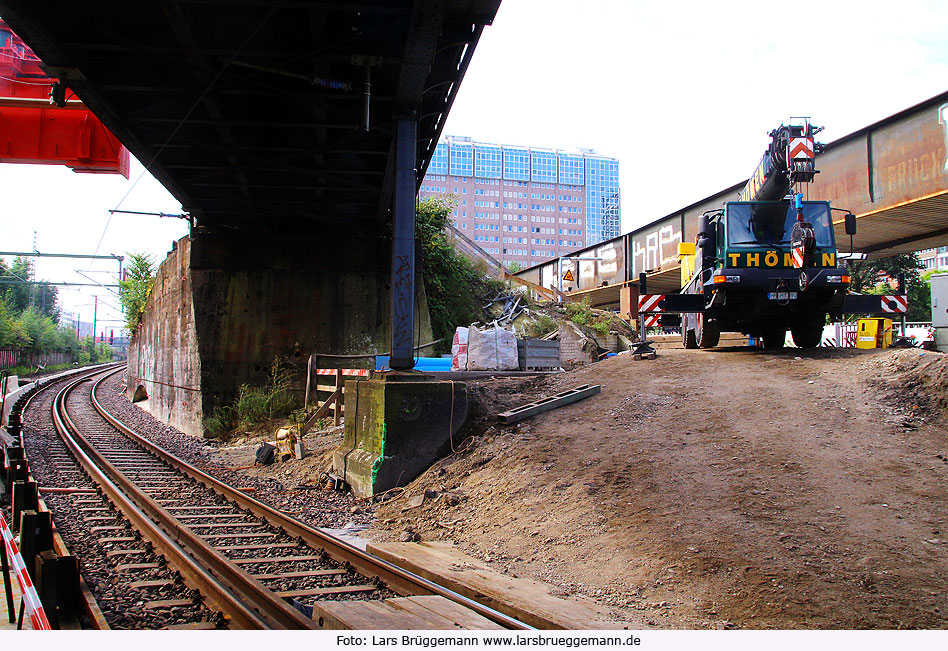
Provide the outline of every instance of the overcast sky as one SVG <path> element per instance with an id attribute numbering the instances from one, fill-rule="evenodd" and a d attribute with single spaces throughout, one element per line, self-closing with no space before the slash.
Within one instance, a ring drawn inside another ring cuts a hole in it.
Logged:
<path id="1" fill-rule="evenodd" d="M 483 141 L 560 148 L 583 146 L 619 158 L 623 233 L 747 178 L 768 143 L 767 132 L 793 116 L 811 116 L 814 123 L 827 127 L 818 139 L 827 143 L 948 89 L 948 1 L 711 2 L 624 0 L 503 0 L 493 26 L 486 27 L 445 128 L 445 134 L 467 135 Z M 177 213 L 181 206 L 147 174 L 129 193 L 142 168 L 134 163 L 130 182 L 118 176 L 76 174 L 63 167 L 0 164 L 0 251 L 30 251 L 35 229 L 40 252 L 90 254 L 144 251 L 162 260 L 172 241 L 187 232 L 183 221 L 109 214 L 128 192 L 121 209 Z M 92 296 L 98 292 L 101 303 L 119 304 L 105 289 L 61 290 L 63 306 L 90 321 Z M 90 269 L 90 262 L 39 260 L 38 276 L 53 281 L 90 282 L 73 271 Z M 96 262 L 92 271 L 116 271 L 115 262 Z M 105 273 L 87 273 L 101 282 L 113 277 Z M 106 309 L 104 318 L 119 319 L 117 312 Z"/>

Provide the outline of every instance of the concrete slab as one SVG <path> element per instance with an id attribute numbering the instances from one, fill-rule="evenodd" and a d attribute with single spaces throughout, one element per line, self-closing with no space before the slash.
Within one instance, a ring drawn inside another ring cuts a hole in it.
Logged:
<path id="1" fill-rule="evenodd" d="M 431 375 L 409 372 L 378 375 L 367 380 L 350 380 L 346 382 L 346 413 L 344 442 L 333 453 L 334 471 L 348 483 L 356 497 L 364 498 L 410 482 L 444 454 L 453 437 L 467 417 L 467 386 L 460 382 L 433 379 Z"/>
<path id="2" fill-rule="evenodd" d="M 428 579 L 436 582 L 462 595 L 540 629 L 564 629 L 568 630 L 621 628 L 622 624 L 609 620 L 609 615 L 590 599 L 575 597 L 565 599 L 554 595 L 554 586 L 530 579 L 511 577 L 462 552 L 449 543 L 435 541 L 418 543 L 374 543 L 367 545 L 368 552 Z"/>

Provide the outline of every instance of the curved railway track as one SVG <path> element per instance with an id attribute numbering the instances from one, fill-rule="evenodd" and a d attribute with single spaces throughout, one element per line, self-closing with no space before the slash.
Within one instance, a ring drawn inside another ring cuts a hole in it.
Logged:
<path id="1" fill-rule="evenodd" d="M 91 493 L 89 479 L 101 497 L 80 500 L 83 517 L 97 525 L 90 530 L 110 547 L 109 556 L 125 561 L 118 568 L 134 572 L 171 569 L 171 577 L 136 581 L 138 590 L 161 589 L 180 581 L 191 591 L 176 599 L 158 600 L 170 607 L 204 606 L 220 613 L 215 623 L 241 629 L 305 629 L 371 627 L 374 612 L 382 623 L 396 602 L 405 623 L 420 616 L 440 628 L 450 627 L 452 618 L 443 614 L 455 612 L 454 626 L 466 621 L 468 627 L 523 629 L 531 627 L 382 560 L 287 515 L 222 482 L 164 450 L 123 424 L 103 406 L 96 393 L 102 382 L 123 369 L 96 372 L 67 383 L 52 400 L 52 421 L 71 457 L 55 451 L 53 459 L 75 491 Z M 415 598 L 425 595 L 442 603 L 435 616 Z"/>

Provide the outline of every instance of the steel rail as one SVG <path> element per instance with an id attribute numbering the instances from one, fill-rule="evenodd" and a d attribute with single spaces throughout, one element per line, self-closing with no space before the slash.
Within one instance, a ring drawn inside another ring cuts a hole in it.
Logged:
<path id="1" fill-rule="evenodd" d="M 351 565 L 356 571 L 368 577 L 376 576 L 394 592 L 404 596 L 425 595 L 437 595 L 463 606 L 506 628 L 516 630 L 534 630 L 529 625 L 364 551 L 346 542 L 288 516 L 220 481 L 161 448 L 132 430 L 104 408 L 95 396 L 96 390 L 102 382 L 119 371 L 103 376 L 92 388 L 92 402 L 97 411 L 114 426 L 143 447 L 173 467 L 273 525 L 281 527 L 291 536 L 298 537 L 314 548 L 323 548 L 334 560 Z M 320 610 L 319 603 L 314 602 L 314 618 L 319 626 L 323 627 L 335 618 Z"/>
<path id="2" fill-rule="evenodd" d="M 89 588 L 83 576 L 80 573 L 78 582 L 82 609 L 93 630 L 112 630 L 93 593 Z M 90 369 L 80 369 L 67 371 L 59 376 L 48 379 L 49 384 L 67 380 L 66 376 L 82 375 L 85 379 L 102 372 L 104 367 L 116 365 L 107 363 L 100 365 L 95 365 Z M 71 551 L 54 524 L 53 529 L 53 549 L 57 555 L 61 557 L 71 555 Z M 21 416 L 21 422 L 25 424 L 23 417 L 33 400 L 43 391 L 52 387 L 43 386 L 42 380 L 36 380 L 36 390 L 27 397 L 20 412 Z M 39 498 L 39 511 L 52 513 L 46 504 L 43 498 Z M 25 458 L 25 447 L 22 430 L 16 444 L 23 446 Z"/>
<path id="3" fill-rule="evenodd" d="M 175 519 L 149 496 L 140 490 L 120 471 L 99 453 L 81 433 L 66 411 L 65 400 L 69 393 L 88 378 L 82 378 L 69 384 L 56 395 L 53 407 L 53 418 L 61 437 L 79 462 L 119 509 L 154 546 L 163 553 L 168 563 L 204 595 L 210 606 L 225 613 L 236 627 L 246 629 L 299 629 L 316 628 L 314 623 L 246 573 L 207 545 L 203 540 Z M 157 526 L 152 517 L 158 520 Z"/>

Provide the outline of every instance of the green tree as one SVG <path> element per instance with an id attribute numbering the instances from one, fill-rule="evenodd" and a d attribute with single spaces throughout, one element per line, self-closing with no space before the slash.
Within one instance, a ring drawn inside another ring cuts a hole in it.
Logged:
<path id="1" fill-rule="evenodd" d="M 851 266 L 852 291 L 868 294 L 870 289 L 877 287 L 882 278 L 886 277 L 896 280 L 900 273 L 904 273 L 906 284 L 909 288 L 920 280 L 921 272 L 923 266 L 916 253 L 902 254 L 871 261 L 867 260 L 857 261 Z"/>
<path id="2" fill-rule="evenodd" d="M 480 319 L 480 298 L 489 290 L 489 284 L 482 273 L 478 272 L 471 260 L 457 251 L 447 237 L 446 230 L 456 198 L 426 198 L 419 202 L 416 215 L 416 238 L 420 244 L 419 258 L 422 266 L 422 272 L 434 338 L 450 341 L 457 326 L 469 324 Z M 436 350 L 448 350 L 451 343 L 442 343 Z"/>
<path id="3" fill-rule="evenodd" d="M 923 266 L 916 253 L 906 253 L 871 261 L 856 261 L 851 268 L 852 283 L 851 287 L 852 291 L 870 294 L 888 294 L 894 291 L 889 282 L 896 282 L 900 274 L 904 274 L 908 304 L 906 319 L 910 321 L 927 321 L 931 319 L 930 274 L 922 274 Z"/>
<path id="4" fill-rule="evenodd" d="M 34 286 L 30 284 L 34 279 L 33 268 L 30 259 L 22 256 L 17 256 L 11 265 L 0 264 L 0 278 L 1 282 L 0 290 L 10 301 L 15 311 L 22 312 L 31 305 L 34 294 L 33 290 Z"/>
<path id="5" fill-rule="evenodd" d="M 909 285 L 908 290 L 908 307 L 906 315 L 907 321 L 916 322 L 926 322 L 932 320 L 931 292 L 931 276 L 938 271 L 930 271 L 921 275 L 918 282 Z"/>
<path id="6" fill-rule="evenodd" d="M 124 276 L 119 282 L 119 296 L 126 319 L 126 327 L 130 333 L 134 334 L 142 317 L 152 288 L 155 280 L 155 269 L 151 257 L 142 253 L 127 253 L 128 265 L 125 269 Z"/>
<path id="7" fill-rule="evenodd" d="M 36 307 L 40 313 L 51 318 L 54 322 L 58 322 L 60 315 L 60 309 L 58 303 L 58 288 L 45 281 L 36 281 L 33 265 L 29 258 L 19 256 L 14 259 L 12 266 L 8 266 L 0 259 L 0 295 L 9 299 L 10 303 L 15 311 L 21 313 L 31 306 Z"/>
<path id="8" fill-rule="evenodd" d="M 29 342 L 25 346 L 31 353 L 44 353 L 53 351 L 57 345 L 56 325 L 50 317 L 43 315 L 35 306 L 30 306 L 20 314 L 20 321 L 26 332 Z"/>
<path id="9" fill-rule="evenodd" d="M 20 319 L 20 315 L 15 309 L 13 305 L 12 298 L 4 294 L 0 294 L 0 346 L 18 348 L 22 348 L 29 344 L 29 337 Z"/>

